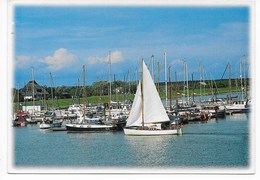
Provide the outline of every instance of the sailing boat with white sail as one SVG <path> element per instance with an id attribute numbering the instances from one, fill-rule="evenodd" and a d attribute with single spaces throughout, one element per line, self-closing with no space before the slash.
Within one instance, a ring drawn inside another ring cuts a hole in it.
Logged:
<path id="1" fill-rule="evenodd" d="M 171 123 L 169 118 L 166 113 L 166 111 L 162 103 L 159 95 L 157 91 L 154 83 L 147 67 L 144 61 L 142 59 L 142 81 L 138 85 L 134 100 L 126 126 L 124 129 L 124 133 L 127 135 L 137 135 L 141 136 L 156 135 L 176 135 L 182 133 L 180 128 L 174 123 L 176 122 Z M 164 125 L 168 123 L 168 126 Z"/>

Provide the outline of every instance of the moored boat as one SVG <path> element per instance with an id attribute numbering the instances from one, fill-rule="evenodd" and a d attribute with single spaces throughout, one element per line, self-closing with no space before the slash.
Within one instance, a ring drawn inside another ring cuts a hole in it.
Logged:
<path id="1" fill-rule="evenodd" d="M 65 125 L 66 129 L 69 131 L 80 132 L 78 131 L 93 132 L 107 131 L 114 130 L 116 127 L 116 125 L 111 122 L 105 121 L 104 122 L 99 118 L 94 118 L 96 117 L 91 118 L 87 117 L 86 112 L 86 102 L 84 102 L 83 109 L 83 113 L 80 114 L 77 119 L 78 122 L 76 123 L 69 123 Z M 83 66 L 83 72 L 84 74 L 83 79 L 84 87 L 83 85 L 84 90 L 83 95 L 85 101 L 86 94 L 85 75 L 85 66 Z"/>
<path id="2" fill-rule="evenodd" d="M 27 125 L 28 123 L 26 121 L 25 117 L 21 115 L 17 116 L 13 121 L 13 126 L 16 127 L 23 127 Z"/>
<path id="3" fill-rule="evenodd" d="M 137 89 L 134 100 L 124 131 L 125 135 L 142 136 L 152 136 L 169 135 L 173 135 L 182 134 L 181 129 L 177 126 L 170 123 L 169 124 L 170 120 L 162 103 L 151 76 L 147 67 L 144 61 L 142 61 L 142 81 L 138 83 Z M 165 126 L 166 123 L 169 126 Z"/>
<path id="4" fill-rule="evenodd" d="M 250 100 L 233 100 L 231 104 L 227 105 L 225 105 L 228 114 L 239 113 L 245 113 L 249 112 L 249 108 Z"/>
<path id="5" fill-rule="evenodd" d="M 224 106 L 214 105 L 209 104 L 205 105 L 201 105 L 201 109 L 200 110 L 204 117 L 204 115 L 214 118 L 213 117 L 217 118 L 220 117 L 220 118 L 225 117 L 226 113 L 226 110 Z"/>
<path id="6" fill-rule="evenodd" d="M 101 124 L 92 124 L 89 123 L 85 124 L 66 124 L 66 130 L 69 131 L 73 131 L 80 132 L 78 131 L 93 132 L 110 131 L 115 129 L 115 126 L 111 125 Z"/>

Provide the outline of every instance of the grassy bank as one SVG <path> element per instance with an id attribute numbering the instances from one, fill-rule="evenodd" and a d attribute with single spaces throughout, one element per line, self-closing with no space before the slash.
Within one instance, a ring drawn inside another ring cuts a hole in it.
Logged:
<path id="1" fill-rule="evenodd" d="M 46 100 L 46 103 L 49 108 L 58 108 L 65 109 L 69 107 L 69 105 L 73 104 L 74 103 L 78 103 L 78 101 L 74 100 L 71 98 L 67 99 L 58 99 L 50 100 L 52 99 Z M 101 104 L 108 103 L 109 99 L 108 95 L 100 97 L 101 96 L 94 96 L 88 97 L 86 98 L 86 102 L 89 104 Z M 115 93 L 112 97 L 112 101 L 118 102 L 119 101 L 124 101 L 124 99 L 130 99 L 132 102 L 134 98 L 134 94 L 127 95 L 119 94 L 115 95 Z M 200 89 L 196 89 L 192 90 L 189 90 L 189 96 L 192 96 L 192 93 L 195 93 L 195 95 L 199 95 L 200 93 Z M 229 92 L 229 88 L 218 88 L 217 93 L 227 93 Z M 211 95 L 212 93 L 212 91 L 208 89 L 205 89 L 205 92 L 203 88 L 202 89 L 202 94 L 205 95 Z M 28 106 L 34 104 L 31 102 L 19 102 L 20 106 L 23 106 L 27 105 Z M 35 105 L 44 105 L 44 101 L 42 100 L 37 100 L 39 101 L 35 101 Z M 160 95 L 162 99 L 165 99 L 165 90 L 164 92 L 160 92 Z M 18 109 L 18 105 L 17 103 L 13 103 L 13 107 L 15 111 Z M 178 96 L 179 98 L 182 97 L 183 91 L 184 90 L 179 90 L 179 94 Z M 172 98 L 176 98 L 175 95 L 175 91 L 172 91 Z M 80 104 L 84 102 L 83 98 L 81 98 L 80 100 Z M 236 92 L 236 88 L 232 89 L 232 92 Z M 170 97 L 169 94 L 170 94 L 168 91 L 168 98 Z"/>

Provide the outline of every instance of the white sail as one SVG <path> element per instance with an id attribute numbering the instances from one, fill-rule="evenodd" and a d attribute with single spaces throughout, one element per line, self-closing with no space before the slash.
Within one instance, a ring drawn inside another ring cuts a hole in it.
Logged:
<path id="1" fill-rule="evenodd" d="M 169 121 L 169 117 L 167 115 L 155 86 L 149 71 L 143 60 L 143 85 L 144 107 L 144 122 L 145 124 L 150 123 L 158 123 L 162 122 Z M 139 82 L 135 96 L 135 97 L 130 113 L 128 120 L 127 118 L 127 122 L 126 127 L 133 126 L 141 126 L 142 122 L 142 106 L 141 87 L 141 83 Z"/>
<path id="2" fill-rule="evenodd" d="M 163 105 L 161 100 L 154 83 L 149 71 L 144 61 L 143 62 L 143 83 L 144 105 L 144 122 L 147 123 L 152 123 L 169 121 L 169 118 Z"/>
<path id="3" fill-rule="evenodd" d="M 141 115 L 142 111 L 142 107 L 141 90 L 141 85 L 140 80 L 137 87 L 137 90 L 135 96 L 130 113 L 129 117 L 128 117 L 126 126 L 140 126 L 140 125 L 142 121 L 142 117 Z"/>

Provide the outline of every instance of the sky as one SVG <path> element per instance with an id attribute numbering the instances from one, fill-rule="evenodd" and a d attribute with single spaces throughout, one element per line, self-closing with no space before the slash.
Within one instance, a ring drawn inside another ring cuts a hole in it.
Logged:
<path id="1" fill-rule="evenodd" d="M 82 78 L 82 66 L 86 65 L 86 80 L 88 85 L 100 80 L 109 80 L 109 51 L 111 60 L 111 79 L 124 80 L 124 76 L 134 82 L 136 78 L 136 70 L 140 71 L 142 57 L 151 70 L 151 56 L 154 55 L 154 69 L 156 82 L 158 78 L 157 64 L 160 63 L 160 81 L 164 81 L 164 53 L 166 53 L 167 67 L 171 65 L 171 79 L 174 80 L 174 71 L 178 75 L 177 79 L 181 81 L 184 79 L 184 60 L 188 66 L 189 80 L 194 73 L 194 79 L 200 79 L 200 67 L 204 67 L 205 79 L 220 79 L 228 63 L 231 63 L 231 78 L 239 78 L 239 65 L 241 61 L 245 64 L 243 69 L 248 69 L 250 58 L 249 50 L 250 40 L 250 9 L 246 6 L 223 7 L 207 6 L 202 7 L 196 6 L 177 7 L 173 6 L 68 6 L 14 6 L 14 86 L 21 85 L 32 79 L 32 67 L 34 72 L 34 78 L 39 84 L 48 86 L 52 85 L 50 74 L 51 72 L 55 86 L 73 86 L 77 84 L 77 80 Z M 224 78 L 229 78 L 226 72 Z M 140 72 L 137 76 L 140 80 Z"/>

